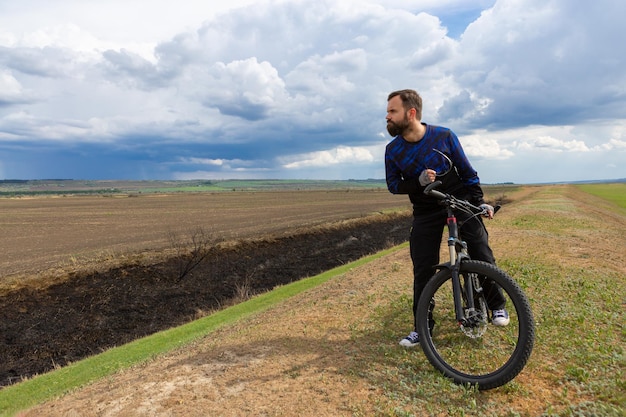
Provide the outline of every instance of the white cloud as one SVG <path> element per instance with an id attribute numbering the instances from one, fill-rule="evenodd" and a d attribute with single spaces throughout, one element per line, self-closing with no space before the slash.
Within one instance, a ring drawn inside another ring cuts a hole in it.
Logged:
<path id="1" fill-rule="evenodd" d="M 581 8 L 566 0 L 512 0 L 497 2 L 494 7 L 469 26 L 461 39 L 454 72 L 461 91 L 466 90 L 473 95 L 490 100 L 483 114 L 478 117 L 469 110 L 464 121 L 469 126 L 489 124 L 498 127 L 532 124 L 557 125 L 583 119 L 621 118 L 623 94 L 617 86 L 626 86 L 626 75 L 615 52 L 616 42 L 622 37 L 621 18 L 626 12 L 626 3 L 605 1 L 594 3 L 594 7 Z"/>
<path id="2" fill-rule="evenodd" d="M 201 25 L 203 21 L 237 8 L 252 5 L 259 5 L 263 1 L 255 0 L 230 0 L 226 2 L 220 2 L 200 0 L 185 0 L 184 4 L 169 0 L 136 1 L 110 0 L 104 2 L 97 0 L 60 0 L 53 3 L 43 0 L 23 0 L 18 2 L 3 2 L 0 6 L 0 38 L 25 39 L 34 39 L 38 36 L 45 38 L 49 36 L 46 32 L 58 35 L 60 28 L 72 26 L 83 32 L 79 38 L 91 37 L 116 44 L 120 46 L 135 42 L 155 44 L 164 39 L 170 38 L 180 32 L 194 30 Z M 55 38 L 64 42 L 72 42 L 71 36 L 63 36 Z"/>
<path id="3" fill-rule="evenodd" d="M 5 70 L 6 71 L 0 71 L 0 103 L 9 103 L 17 99 L 22 96 L 22 87 L 20 83 L 14 78 L 10 72 Z"/>
<path id="4" fill-rule="evenodd" d="M 590 150 L 583 141 L 571 140 L 564 140 L 548 136 L 541 136 L 531 140 L 525 141 L 518 144 L 518 148 L 524 150 L 543 150 L 559 152 L 587 152 Z"/>
<path id="5" fill-rule="evenodd" d="M 286 81 L 289 87 L 301 94 L 310 94 L 316 96 L 321 96 L 334 95 L 341 92 L 348 93 L 356 89 L 356 85 L 344 74 L 348 73 L 355 74 L 363 73 L 367 67 L 367 57 L 365 52 L 361 49 L 346 50 L 348 51 L 337 52 L 324 56 L 315 55 L 300 64 L 293 70 L 286 75 Z"/>
<path id="6" fill-rule="evenodd" d="M 216 171 L 202 171 L 204 170 L 177 172 L 177 171 L 172 172 L 172 179 L 181 181 L 190 180 L 214 180 L 237 179 L 273 178 L 272 171 L 266 168 L 248 168 L 236 167 L 238 168 L 233 168 Z"/>
<path id="7" fill-rule="evenodd" d="M 595 149 L 606 150 L 614 150 L 618 151 L 622 150 L 626 150 L 626 140 L 611 139 L 606 143 L 602 144 L 597 147 L 593 148 Z"/>
<path id="8" fill-rule="evenodd" d="M 287 96 L 284 87 L 284 83 L 273 66 L 267 61 L 259 63 L 255 57 L 246 60 L 234 61 L 227 64 L 219 62 L 209 69 L 209 77 L 207 89 L 203 102 L 204 106 L 217 108 L 222 114 L 239 117 L 243 119 L 253 121 L 268 117 L 273 108 L 277 107 L 277 102 L 286 100 Z"/>
<path id="9" fill-rule="evenodd" d="M 223 159 L 219 159 L 199 158 L 192 157 L 190 158 L 181 158 L 181 162 L 185 164 L 200 165 L 208 165 L 222 167 L 229 162 Z"/>
<path id="10" fill-rule="evenodd" d="M 314 152 L 308 154 L 291 156 L 283 158 L 283 167 L 290 169 L 294 169 L 306 167 L 322 167 L 339 164 L 356 164 L 374 161 L 374 157 L 369 149 L 364 148 L 340 146 L 334 149 Z"/>
<path id="11" fill-rule="evenodd" d="M 477 159 L 510 159 L 514 154 L 511 150 L 502 148 L 499 143 L 495 138 L 491 137 L 484 132 L 479 132 L 476 134 L 464 136 L 460 139 L 466 155 L 472 160 Z"/>
<path id="12" fill-rule="evenodd" d="M 26 0 L 0 4 L 0 152 L 4 141 L 71 143 L 74 150 L 86 143 L 133 151 L 133 157 L 154 161 L 167 175 L 185 176 L 184 170 L 198 169 L 188 175 L 325 176 L 382 176 L 384 146 L 389 137 L 384 133 L 386 98 L 389 91 L 409 87 L 419 89 L 424 99 L 424 122 L 448 126 L 460 136 L 466 152 L 488 175 L 526 178 L 530 153 L 540 151 L 573 162 L 559 171 L 576 173 L 583 154 L 614 169 L 597 175 L 626 176 L 623 165 L 626 124 L 623 113 L 626 99 L 625 56 L 616 52 L 624 31 L 620 19 L 626 12 L 626 2 L 602 0 L 582 10 L 567 0 L 425 0 L 325 0 L 314 2 L 299 0 L 268 1 L 236 0 L 225 3 L 190 0 L 185 8 L 172 1 L 145 2 L 60 0 L 56 2 Z M 49 174 L 53 177 L 76 176 L 81 174 Z M 25 150 L 23 166 L 31 165 Z M 491 172 L 490 163 L 501 168 Z"/>

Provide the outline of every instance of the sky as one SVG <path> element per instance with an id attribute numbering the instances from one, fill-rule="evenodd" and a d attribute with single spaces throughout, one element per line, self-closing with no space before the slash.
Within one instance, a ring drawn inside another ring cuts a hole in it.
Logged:
<path id="1" fill-rule="evenodd" d="M 201 0 L 20 0 L 0 0 L 0 179 L 220 180 L 227 179 L 384 179 L 384 147 L 391 139 L 386 129 L 387 94 L 402 88 L 417 89 L 424 101 L 422 122 L 448 127 L 457 134 L 482 183 L 537 183 L 626 178 L 626 25 L 626 2 L 617 0 L 357 0 L 230 0 L 226 3 Z"/>

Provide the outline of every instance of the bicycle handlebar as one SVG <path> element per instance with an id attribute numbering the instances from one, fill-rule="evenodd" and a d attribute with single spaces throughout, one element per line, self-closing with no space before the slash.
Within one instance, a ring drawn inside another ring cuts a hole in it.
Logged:
<path id="1" fill-rule="evenodd" d="M 465 200 L 459 199 L 449 194 L 446 194 L 435 189 L 436 188 L 442 185 L 442 181 L 438 180 L 429 184 L 424 190 L 424 194 L 434 197 L 442 201 L 444 205 L 454 208 L 464 209 L 478 215 L 485 214 L 486 210 L 480 207 L 478 207 Z M 494 214 L 500 209 L 500 205 L 494 206 Z"/>
<path id="2" fill-rule="evenodd" d="M 437 190 L 434 189 L 439 186 L 442 185 L 442 181 L 438 180 L 427 185 L 424 191 L 424 194 L 432 196 L 437 198 L 441 200 L 443 200 L 449 197 L 449 195 L 443 193 Z"/>

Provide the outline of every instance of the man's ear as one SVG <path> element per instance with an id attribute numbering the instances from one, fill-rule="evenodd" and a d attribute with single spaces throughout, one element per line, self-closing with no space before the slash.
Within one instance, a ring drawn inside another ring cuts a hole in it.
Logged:
<path id="1" fill-rule="evenodd" d="M 411 108 L 407 113 L 409 113 L 406 115 L 410 118 L 415 118 L 417 112 L 415 108 Z"/>

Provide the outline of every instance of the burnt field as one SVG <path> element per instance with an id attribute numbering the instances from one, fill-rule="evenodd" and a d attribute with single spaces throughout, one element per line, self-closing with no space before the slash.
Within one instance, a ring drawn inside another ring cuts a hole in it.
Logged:
<path id="1" fill-rule="evenodd" d="M 184 323 L 255 294 L 332 268 L 405 241 L 410 224 L 407 200 L 380 190 L 352 191 L 308 191 L 211 193 L 101 197 L 97 196 L 0 199 L 3 237 L 0 282 L 0 386 L 5 386 L 155 332 Z"/>

